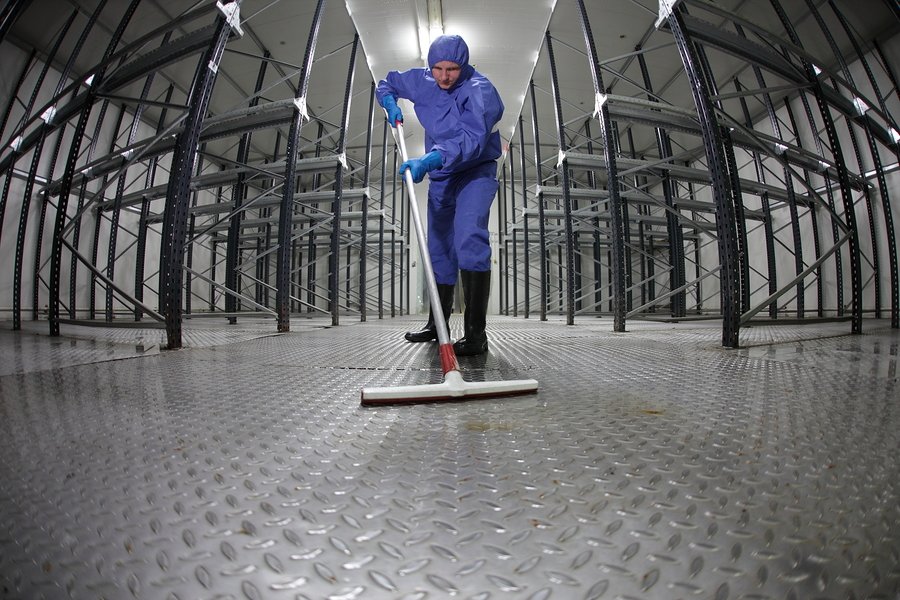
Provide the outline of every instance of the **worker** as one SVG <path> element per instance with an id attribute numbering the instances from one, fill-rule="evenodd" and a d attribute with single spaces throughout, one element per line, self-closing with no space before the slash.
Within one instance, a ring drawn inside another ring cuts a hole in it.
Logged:
<path id="1" fill-rule="evenodd" d="M 396 99 L 403 98 L 413 102 L 415 112 L 425 131 L 425 155 L 402 162 L 399 171 L 401 175 L 408 169 L 417 184 L 429 175 L 428 200 L 428 245 L 444 318 L 449 320 L 457 276 L 462 282 L 464 304 L 464 336 L 454 344 L 454 351 L 459 357 L 487 353 L 488 341 L 485 331 L 491 274 L 491 253 L 488 228 L 490 207 L 499 187 L 497 176 L 497 160 L 501 155 L 501 139 L 495 128 L 503 113 L 504 106 L 493 84 L 469 64 L 469 51 L 466 42 L 459 35 L 443 35 L 434 40 L 428 51 L 428 68 L 415 68 L 402 72 L 392 71 L 377 85 L 376 95 L 392 126 L 404 119 Z M 433 306 L 424 330 L 406 333 L 409 342 L 424 342 L 437 339 Z"/>

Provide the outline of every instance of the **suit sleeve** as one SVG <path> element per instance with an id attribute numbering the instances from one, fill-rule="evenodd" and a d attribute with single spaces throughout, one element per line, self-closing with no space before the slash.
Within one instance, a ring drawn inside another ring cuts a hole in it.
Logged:
<path id="1" fill-rule="evenodd" d="M 412 69 L 404 72 L 392 71 L 387 74 L 385 79 L 381 80 L 376 88 L 376 97 L 380 105 L 383 98 L 387 95 L 391 95 L 395 98 L 403 98 L 415 101 L 415 81 L 421 78 L 421 69 Z"/>

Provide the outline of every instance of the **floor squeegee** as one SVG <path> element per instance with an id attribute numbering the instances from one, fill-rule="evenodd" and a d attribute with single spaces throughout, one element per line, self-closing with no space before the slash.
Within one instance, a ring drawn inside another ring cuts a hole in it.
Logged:
<path id="1" fill-rule="evenodd" d="M 443 373 L 443 382 L 436 384 L 408 385 L 400 386 L 363 388 L 361 394 L 361 404 L 365 406 L 449 400 L 462 400 L 478 398 L 491 398 L 532 393 L 537 391 L 538 383 L 535 379 L 501 381 L 467 382 L 462 377 L 441 306 L 439 294 L 425 235 L 416 200 L 413 179 L 410 170 L 406 168 L 404 175 L 412 215 L 430 300 L 437 333 L 440 360 Z M 397 121 L 394 134 L 404 162 L 408 160 L 402 122 Z"/>

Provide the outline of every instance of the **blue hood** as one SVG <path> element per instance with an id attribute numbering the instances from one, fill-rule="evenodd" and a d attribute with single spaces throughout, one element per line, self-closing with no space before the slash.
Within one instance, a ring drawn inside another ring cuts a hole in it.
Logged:
<path id="1" fill-rule="evenodd" d="M 433 68 L 436 63 L 443 61 L 449 61 L 458 64 L 461 68 L 465 68 L 468 64 L 469 60 L 469 51 L 466 42 L 459 35 L 442 35 L 435 39 L 432 43 L 429 50 L 427 59 L 429 68 Z"/>
<path id="2" fill-rule="evenodd" d="M 435 39 L 430 46 L 428 54 L 428 62 L 429 68 L 433 68 L 436 63 L 443 61 L 448 61 L 456 63 L 461 67 L 460 71 L 460 75 L 455 85 L 451 89 L 457 88 L 470 78 L 474 73 L 474 67 L 468 64 L 469 58 L 469 52 L 468 47 L 463 38 L 457 35 L 442 35 Z"/>

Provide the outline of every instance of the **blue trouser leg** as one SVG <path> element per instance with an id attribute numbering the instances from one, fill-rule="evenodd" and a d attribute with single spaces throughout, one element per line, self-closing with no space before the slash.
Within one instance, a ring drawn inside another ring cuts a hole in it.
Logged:
<path id="1" fill-rule="evenodd" d="M 428 196 L 428 245 L 437 284 L 456 284 L 458 269 L 469 271 L 490 271 L 491 252 L 488 227 L 491 206 L 499 186 L 496 176 L 496 163 L 490 162 L 444 180 L 431 181 Z"/>
<path id="2" fill-rule="evenodd" d="M 429 185 L 428 194 L 428 213 L 427 218 L 428 240 L 428 247 L 437 284 L 456 284 L 458 265 L 456 253 L 453 241 L 454 237 L 454 217 L 456 206 L 456 201 L 452 179 L 447 179 L 436 181 L 432 180 Z"/>

